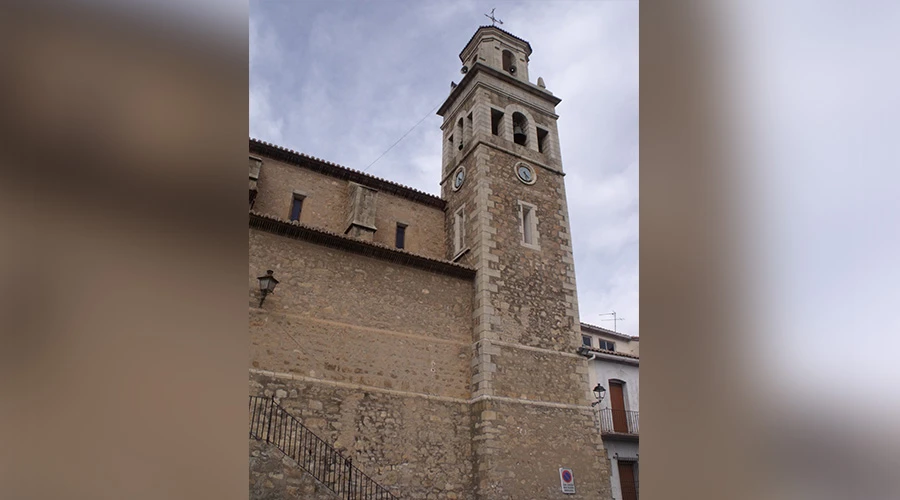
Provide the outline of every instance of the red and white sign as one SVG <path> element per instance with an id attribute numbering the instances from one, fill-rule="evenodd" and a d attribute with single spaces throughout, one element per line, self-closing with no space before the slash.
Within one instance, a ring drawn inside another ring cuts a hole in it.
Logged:
<path id="1" fill-rule="evenodd" d="M 572 470 L 568 468 L 559 468 L 561 487 L 562 492 L 566 494 L 575 494 L 574 476 Z"/>

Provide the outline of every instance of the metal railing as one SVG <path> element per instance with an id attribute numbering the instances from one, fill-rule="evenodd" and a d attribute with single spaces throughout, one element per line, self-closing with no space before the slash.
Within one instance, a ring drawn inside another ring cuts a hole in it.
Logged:
<path id="1" fill-rule="evenodd" d="M 602 434 L 612 434 L 639 435 L 639 412 L 635 411 L 615 410 L 610 408 L 600 409 L 600 422 Z"/>
<path id="2" fill-rule="evenodd" d="M 380 485 L 352 464 L 351 459 L 344 457 L 333 447 L 317 436 L 276 402 L 273 398 L 250 396 L 250 437 L 270 443 L 292 459 L 303 469 L 341 498 L 347 500 L 391 500 L 397 498 L 384 487 Z"/>

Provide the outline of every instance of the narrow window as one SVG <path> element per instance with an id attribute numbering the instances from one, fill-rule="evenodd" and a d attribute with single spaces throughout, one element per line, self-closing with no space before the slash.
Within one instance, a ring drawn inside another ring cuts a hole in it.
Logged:
<path id="1" fill-rule="evenodd" d="M 504 50 L 502 53 L 502 64 L 503 70 L 508 72 L 512 74 L 516 74 L 515 58 L 512 52 L 508 50 Z"/>
<path id="2" fill-rule="evenodd" d="M 396 230 L 396 239 L 395 244 L 396 248 L 402 249 L 405 248 L 405 232 L 407 225 L 402 223 L 397 223 Z"/>
<path id="3" fill-rule="evenodd" d="M 458 150 L 462 150 L 464 146 L 463 139 L 464 136 L 463 131 L 463 118 L 458 119 L 457 127 L 458 139 L 459 139 L 458 146 Z"/>
<path id="4" fill-rule="evenodd" d="M 517 112 L 512 115 L 513 127 L 513 139 L 516 144 L 525 146 L 527 141 L 527 128 L 528 126 L 526 117 L 522 114 Z"/>
<path id="5" fill-rule="evenodd" d="M 591 347 L 592 345 L 592 337 L 588 335 L 582 335 L 582 342 L 583 346 Z"/>
<path id="6" fill-rule="evenodd" d="M 498 110 L 491 108 L 491 130 L 493 135 L 500 136 L 500 131 L 501 125 L 504 113 Z"/>
<path id="7" fill-rule="evenodd" d="M 464 249 L 465 237 L 465 219 L 464 206 L 455 212 L 454 223 L 454 256 Z"/>
<path id="8" fill-rule="evenodd" d="M 454 142 L 454 136 L 452 135 L 451 134 L 448 138 L 449 147 L 453 147 L 455 143 Z"/>
<path id="9" fill-rule="evenodd" d="M 290 216 L 290 221 L 299 221 L 303 203 L 305 197 L 295 194 L 293 198 Z"/>
<path id="10" fill-rule="evenodd" d="M 615 351 L 615 343 L 607 340 L 600 339 L 599 342 L 599 348 L 602 349 L 610 351 Z"/>
<path id="11" fill-rule="evenodd" d="M 547 143 L 548 131 L 538 127 L 537 129 L 538 151 L 541 153 L 545 153 L 547 148 Z"/>
<path id="12" fill-rule="evenodd" d="M 249 205 L 250 210 L 252 210 L 258 193 L 256 190 L 250 190 L 249 193 L 249 201 L 250 207 Z"/>
<path id="13" fill-rule="evenodd" d="M 468 137 L 472 136 L 474 131 L 473 126 L 473 114 L 474 113 L 470 112 L 467 117 L 466 124 Z"/>
<path id="14" fill-rule="evenodd" d="M 530 245 L 535 245 L 535 221 L 534 206 L 522 205 L 522 221 L 523 243 Z"/>

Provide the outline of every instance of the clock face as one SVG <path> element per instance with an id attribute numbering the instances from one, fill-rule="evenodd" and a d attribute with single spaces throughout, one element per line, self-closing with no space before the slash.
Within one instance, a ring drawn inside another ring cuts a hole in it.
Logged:
<path id="1" fill-rule="evenodd" d="M 455 189 L 459 189 L 463 183 L 463 182 L 465 178 L 465 171 L 464 169 L 460 169 L 457 173 L 454 179 L 454 187 Z"/>
<path id="2" fill-rule="evenodd" d="M 519 165 L 517 168 L 517 175 L 523 182 L 528 183 L 532 183 L 534 179 L 534 174 L 531 168 L 525 165 Z"/>

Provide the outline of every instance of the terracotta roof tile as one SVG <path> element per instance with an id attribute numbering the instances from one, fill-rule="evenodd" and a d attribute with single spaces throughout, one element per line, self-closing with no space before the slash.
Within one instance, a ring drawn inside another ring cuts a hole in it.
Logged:
<path id="1" fill-rule="evenodd" d="M 635 341 L 639 341 L 639 337 L 632 336 L 611 330 L 598 326 L 590 324 L 584 322 L 580 322 L 582 329 L 585 329 L 597 331 L 597 332 L 621 338 L 627 340 Z"/>
<path id="2" fill-rule="evenodd" d="M 597 353 L 604 354 L 626 358 L 639 360 L 639 356 L 615 351 L 611 351 L 603 349 L 592 347 L 584 346 L 580 346 L 577 353 L 587 356 L 586 352 L 587 353 Z"/>
<path id="3" fill-rule="evenodd" d="M 443 210 L 446 206 L 446 201 L 437 196 L 385 179 L 357 170 L 342 166 L 335 163 L 250 137 L 249 141 L 250 151 L 297 165 L 317 168 L 322 173 L 346 179 L 435 207 Z"/>
<path id="4" fill-rule="evenodd" d="M 368 242 L 337 233 L 318 227 L 311 226 L 297 221 L 288 221 L 265 214 L 259 213 L 251 210 L 249 225 L 254 228 L 280 235 L 312 242 L 336 248 L 340 248 L 383 260 L 469 279 L 474 278 L 476 269 L 446 260 L 436 259 L 374 242 Z"/>

